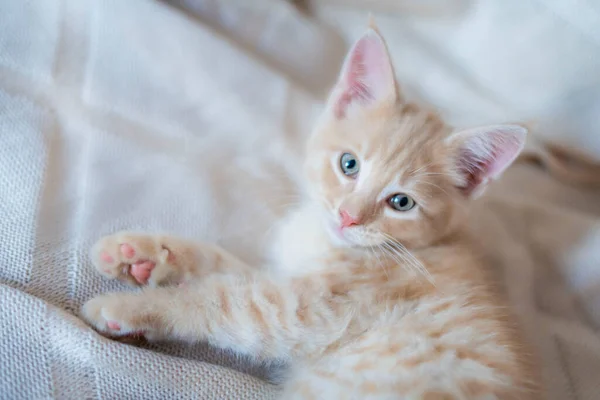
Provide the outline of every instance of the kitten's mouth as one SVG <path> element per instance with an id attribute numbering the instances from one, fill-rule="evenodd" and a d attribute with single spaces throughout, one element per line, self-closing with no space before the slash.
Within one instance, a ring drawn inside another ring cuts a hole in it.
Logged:
<path id="1" fill-rule="evenodd" d="M 325 211 L 321 216 L 325 230 L 329 239 L 334 246 L 348 248 L 352 247 L 357 248 L 368 247 L 368 244 L 362 244 L 360 228 L 356 227 L 342 227 L 341 221 L 340 221 L 325 210 L 321 210 Z"/>
<path id="2" fill-rule="evenodd" d="M 366 232 L 358 227 L 349 227 L 343 228 L 339 222 L 330 219 L 325 222 L 326 227 L 325 228 L 333 244 L 339 247 L 368 249 L 381 243 L 378 237 L 373 237 L 373 234 L 367 230 Z"/>
<path id="3" fill-rule="evenodd" d="M 331 220 L 326 221 L 326 230 L 333 244 L 343 247 L 352 247 L 356 245 L 347 234 L 337 221 Z"/>
<path id="4" fill-rule="evenodd" d="M 371 246 L 370 244 L 364 242 L 361 238 L 361 233 L 359 232 L 359 228 L 343 228 L 339 222 L 329 220 L 326 224 L 326 229 L 332 242 L 335 246 L 349 248 L 349 247 L 356 248 L 367 248 Z"/>

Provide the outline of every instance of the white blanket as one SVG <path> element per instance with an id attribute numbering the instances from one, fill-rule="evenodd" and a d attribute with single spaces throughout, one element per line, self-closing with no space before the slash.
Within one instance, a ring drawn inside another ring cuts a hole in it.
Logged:
<path id="1" fill-rule="evenodd" d="M 0 9 L 0 399 L 151 399 L 270 399 L 276 388 L 264 381 L 265 369 L 202 345 L 166 345 L 141 348 L 112 341 L 98 335 L 76 317 L 84 300 L 100 292 L 129 289 L 93 272 L 86 252 L 99 236 L 121 229 L 165 231 L 218 243 L 250 262 L 260 263 L 265 233 L 293 200 L 303 142 L 324 93 L 334 79 L 349 40 L 363 31 L 369 3 L 388 43 L 407 93 L 436 105 L 457 125 L 527 119 L 539 122 L 538 138 L 564 142 L 600 159 L 600 90 L 600 10 L 592 0 L 459 1 L 311 1 L 306 15 L 283 0 L 176 0 L 168 4 L 146 0 L 3 0 Z M 492 258 L 505 273 L 507 287 L 541 353 L 549 399 L 592 400 L 600 397 L 600 337 L 600 191 L 567 185 L 533 163 L 523 161 L 512 168 L 474 210 L 474 228 L 480 230 Z M 533 142 L 528 146 L 536 155 L 545 150 Z M 434 4 L 424 9 L 414 4 Z"/>

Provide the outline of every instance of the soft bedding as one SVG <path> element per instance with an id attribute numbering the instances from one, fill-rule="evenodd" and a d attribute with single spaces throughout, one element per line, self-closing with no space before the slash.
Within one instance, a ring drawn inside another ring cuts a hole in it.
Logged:
<path id="1" fill-rule="evenodd" d="M 0 3 L 0 399 L 142 398 L 271 399 L 277 388 L 268 382 L 273 366 L 256 366 L 241 358 L 200 345 L 133 346 L 105 339 L 78 319 L 79 306 L 95 293 L 128 288 L 94 273 L 86 253 L 99 236 L 121 229 L 165 231 L 214 242 L 259 265 L 266 233 L 294 199 L 303 141 L 320 106 L 321 96 L 334 79 L 348 42 L 362 31 L 370 7 L 387 39 L 407 95 L 433 104 L 458 126 L 495 121 L 529 120 L 535 128 L 526 155 L 482 198 L 473 214 L 473 229 L 477 229 L 532 339 L 542 355 L 549 400 L 599 398 L 600 340 L 600 191 L 597 186 L 600 154 L 600 89 L 600 7 L 591 1 L 448 2 L 422 7 L 415 2 L 317 1 L 308 2 L 211 0 L 177 0 L 166 2 L 143 0 L 8 0 Z"/>

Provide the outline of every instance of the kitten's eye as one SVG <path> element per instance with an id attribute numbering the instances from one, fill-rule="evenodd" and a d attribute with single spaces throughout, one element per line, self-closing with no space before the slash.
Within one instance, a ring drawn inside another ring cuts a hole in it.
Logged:
<path id="1" fill-rule="evenodd" d="M 416 204 L 412 198 L 405 194 L 395 194 L 387 200 L 388 204 L 395 210 L 400 211 L 408 211 L 412 209 Z"/>
<path id="2" fill-rule="evenodd" d="M 356 175 L 359 171 L 360 167 L 359 168 L 359 163 L 357 159 L 353 154 L 349 153 L 343 153 L 340 159 L 340 166 L 343 173 L 348 176 L 352 177 Z"/>

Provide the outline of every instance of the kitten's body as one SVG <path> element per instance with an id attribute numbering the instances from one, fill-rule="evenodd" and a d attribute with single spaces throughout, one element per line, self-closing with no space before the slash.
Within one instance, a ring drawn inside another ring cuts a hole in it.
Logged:
<path id="1" fill-rule="evenodd" d="M 339 324 L 345 327 L 331 344 L 305 359 L 296 369 L 289 386 L 290 393 L 302 392 L 301 398 L 338 399 L 464 399 L 528 399 L 538 398 L 537 377 L 533 355 L 523 341 L 503 297 L 479 254 L 479 247 L 469 231 L 463 214 L 446 226 L 447 232 L 434 244 L 411 249 L 411 253 L 428 272 L 424 276 L 410 265 L 400 267 L 397 259 L 376 248 L 369 251 L 348 249 L 343 246 L 333 224 L 323 223 L 329 216 L 309 201 L 290 212 L 274 235 L 271 264 L 276 275 L 282 279 L 309 281 L 316 287 L 322 286 L 320 297 L 334 292 L 351 306 L 350 317 L 343 316 Z M 295 398 L 291 393 L 282 398 Z"/>
<path id="2" fill-rule="evenodd" d="M 292 370 L 281 399 L 536 399 L 538 377 L 531 357 L 501 296 L 496 292 L 466 228 L 464 213 L 467 199 L 506 168 L 522 147 L 523 133 L 517 127 L 501 127 L 455 134 L 436 116 L 399 100 L 383 41 L 371 30 L 352 50 L 325 115 L 308 145 L 307 168 L 310 189 L 303 203 L 283 221 L 273 242 L 272 261 L 264 270 L 253 269 L 217 247 L 164 236 L 121 233 L 103 238 L 93 249 L 94 264 L 107 276 L 124 278 L 134 283 L 160 286 L 183 281 L 186 286 L 150 288 L 138 294 L 113 294 L 96 297 L 84 305 L 83 315 L 98 329 L 116 335 L 142 331 L 146 337 L 203 341 L 262 359 L 281 359 L 291 362 Z M 360 173 L 340 173 L 340 154 L 350 151 L 361 164 Z M 411 209 L 391 209 L 390 195 L 408 193 L 417 200 Z"/>

